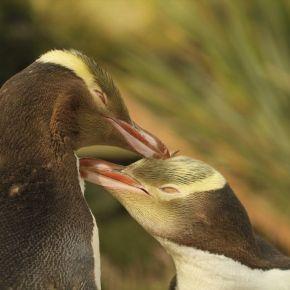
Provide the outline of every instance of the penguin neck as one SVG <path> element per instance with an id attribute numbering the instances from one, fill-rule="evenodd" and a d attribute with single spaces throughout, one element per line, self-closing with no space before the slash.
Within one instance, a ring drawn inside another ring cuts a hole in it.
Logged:
<path id="1" fill-rule="evenodd" d="M 211 191 L 198 195 L 208 202 L 199 204 L 204 206 L 202 212 L 207 212 L 207 218 L 205 223 L 203 219 L 199 219 L 198 210 L 193 216 L 192 221 L 187 221 L 185 228 L 180 227 L 176 229 L 176 233 L 172 231 L 171 236 L 159 234 L 159 237 L 166 238 L 177 245 L 184 246 L 188 249 L 196 249 L 218 255 L 224 256 L 234 261 L 236 261 L 252 269 L 262 269 L 267 270 L 276 268 L 279 269 L 290 269 L 290 258 L 282 254 L 271 245 L 255 234 L 249 218 L 245 209 L 233 192 L 229 185 L 225 185 L 222 189 L 216 190 L 213 195 Z"/>
<path id="2" fill-rule="evenodd" d="M 20 112 L 19 121 L 16 117 L 16 114 L 10 117 L 5 115 L 4 121 L 0 126 L 0 173 L 1 177 L 0 194 L 8 193 L 8 196 L 14 196 L 29 200 L 37 199 L 44 204 L 48 201 L 57 201 L 61 206 L 61 198 L 70 197 L 79 199 L 83 198 L 79 184 L 77 163 L 72 140 L 69 134 L 60 125 L 52 133 L 51 122 L 52 107 L 49 109 L 46 108 L 41 118 L 33 115 L 28 117 L 28 112 Z M 28 120 L 26 124 L 23 120 Z"/>
<path id="3" fill-rule="evenodd" d="M 1 114 L 0 131 L 0 158 L 10 158 L 9 162 L 25 161 L 38 162 L 43 159 L 60 158 L 68 152 L 72 154 L 77 147 L 79 132 L 79 126 L 77 117 L 79 109 L 83 104 L 83 98 L 76 96 L 83 96 L 85 89 L 83 82 L 71 72 L 67 69 L 53 64 L 40 65 L 39 63 L 34 63 L 14 76 L 3 85 L 0 89 L 0 108 L 2 108 Z"/>
<path id="4" fill-rule="evenodd" d="M 275 289 L 290 289 L 285 287 L 290 284 L 290 270 L 271 269 L 271 270 L 252 269 L 232 259 L 227 257 L 196 249 L 192 247 L 182 246 L 164 239 L 156 238 L 172 257 L 176 268 L 176 283 L 175 290 L 207 289 L 211 290 L 234 289 L 238 284 L 241 289 L 262 289 L 266 290 Z"/>
<path id="5" fill-rule="evenodd" d="M 1 192 L 9 191 L 10 186 L 19 186 L 25 193 L 29 187 L 29 192 L 37 192 L 38 196 L 42 195 L 46 198 L 49 196 L 64 194 L 69 194 L 68 187 L 72 188 L 81 195 L 78 182 L 78 173 L 75 154 L 74 156 L 74 143 L 73 134 L 67 129 L 74 128 L 68 124 L 71 120 L 68 114 L 61 114 L 62 103 L 65 92 L 61 91 L 53 95 L 48 94 L 46 89 L 43 90 L 43 96 L 37 95 L 41 79 L 38 75 L 42 70 L 34 64 L 29 68 L 35 71 L 34 82 L 32 76 L 24 71 L 14 77 L 3 86 L 0 91 L 0 106 L 5 108 L 1 116 L 0 129 L 0 172 L 2 179 L 1 189 L 7 183 L 7 189 Z M 50 79 L 46 81 L 51 84 L 52 88 L 59 85 L 54 75 L 49 75 Z M 27 82 L 35 84 L 36 88 L 32 85 L 26 88 Z M 59 68 L 59 76 L 63 74 L 63 69 Z M 62 188 L 62 192 L 57 192 Z"/>
<path id="6" fill-rule="evenodd" d="M 13 197 L 13 188 L 15 187 L 20 191 L 15 194 L 23 197 L 27 194 L 27 199 L 39 199 L 39 201 L 56 200 L 61 201 L 61 199 L 66 197 L 82 199 L 83 194 L 81 185 L 83 184 L 82 180 L 79 178 L 78 163 L 78 159 L 73 150 L 64 151 L 60 153 L 47 148 L 47 149 L 36 151 L 33 156 L 33 151 L 26 154 L 23 152 L 19 155 L 8 152 L 0 152 L 0 172 L 2 179 L 0 186 L 2 193 L 7 192 L 10 197 L 10 191 Z"/>

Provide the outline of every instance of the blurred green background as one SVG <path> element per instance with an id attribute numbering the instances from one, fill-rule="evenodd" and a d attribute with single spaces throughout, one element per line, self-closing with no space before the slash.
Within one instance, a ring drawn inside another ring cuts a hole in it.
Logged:
<path id="1" fill-rule="evenodd" d="M 133 0 L 82 1 L 56 0 L 0 0 L 0 85 L 9 77 L 32 62 L 38 55 L 52 48 L 76 48 L 93 57 L 110 71 L 125 94 L 148 110 L 176 134 L 176 138 L 187 142 L 201 158 L 238 180 L 249 189 L 248 196 L 252 199 L 258 197 L 269 203 L 275 215 L 281 217 L 290 225 L 290 180 L 289 176 L 290 162 L 290 2 L 286 0 L 218 0 L 199 1 Z M 108 194 L 101 192 L 96 195 L 98 188 L 87 185 L 88 201 L 95 214 L 100 228 L 103 277 L 103 290 L 159 290 L 166 288 L 173 272 L 173 265 L 165 253 L 125 212 Z M 119 155 L 113 150 L 98 150 L 92 153 L 125 164 L 137 157 L 124 151 Z M 284 250 L 290 251 L 290 245 L 284 244 Z M 158 133 L 158 123 L 154 131 Z"/>

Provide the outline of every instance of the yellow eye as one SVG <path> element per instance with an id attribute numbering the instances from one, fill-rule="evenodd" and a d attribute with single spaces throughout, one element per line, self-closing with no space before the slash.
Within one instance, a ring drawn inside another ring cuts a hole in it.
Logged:
<path id="1" fill-rule="evenodd" d="M 169 186 L 165 186 L 165 187 L 160 188 L 161 190 L 167 193 L 179 193 L 179 190 L 173 187 Z"/>

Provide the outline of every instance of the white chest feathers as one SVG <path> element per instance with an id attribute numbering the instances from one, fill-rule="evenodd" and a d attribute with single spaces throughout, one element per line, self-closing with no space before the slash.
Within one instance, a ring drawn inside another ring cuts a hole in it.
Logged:
<path id="1" fill-rule="evenodd" d="M 94 273 L 95 281 L 98 290 L 101 290 L 101 277 L 100 260 L 99 241 L 99 237 L 98 228 L 94 217 L 91 211 L 90 211 L 92 216 L 93 222 L 93 227 L 91 243 L 93 251 L 94 259 Z M 81 190 L 84 196 L 85 187 L 85 184 L 83 179 L 81 177 L 79 171 L 79 160 L 77 156 L 76 157 L 77 161 L 78 177 Z"/>
<path id="2" fill-rule="evenodd" d="M 101 290 L 101 275 L 100 260 L 99 241 L 99 237 L 98 228 L 94 217 L 92 214 L 94 225 L 92 237 L 92 245 L 94 256 L 94 272 L 95 280 L 97 287 L 98 290 Z"/>
<path id="3" fill-rule="evenodd" d="M 282 270 L 276 269 L 263 271 L 258 269 L 252 269 L 242 264 L 224 256 L 218 255 L 188 247 L 178 245 L 163 239 L 158 239 L 161 244 L 165 247 L 168 252 L 173 258 L 176 267 L 177 277 L 177 286 L 176 290 L 290 290 L 290 270 Z"/>

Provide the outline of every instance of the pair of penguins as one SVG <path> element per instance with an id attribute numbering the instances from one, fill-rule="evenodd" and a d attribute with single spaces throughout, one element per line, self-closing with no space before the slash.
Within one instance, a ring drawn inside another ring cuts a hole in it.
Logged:
<path id="1" fill-rule="evenodd" d="M 0 289 L 101 289 L 98 229 L 84 197 L 84 180 L 103 185 L 151 235 L 155 237 L 173 258 L 177 272 L 170 285 L 170 290 L 186 290 L 201 289 L 212 290 L 239 289 L 290 290 L 290 259 L 255 234 L 245 210 L 221 174 L 203 162 L 180 156 L 171 157 L 167 148 L 159 139 L 132 122 L 119 91 L 108 74 L 93 61 L 78 51 L 54 50 L 48 52 L 6 82 L 0 89 Z M 101 144 L 117 146 L 137 152 L 146 158 L 124 167 L 93 159 L 78 160 L 74 152 L 82 147 Z"/>

